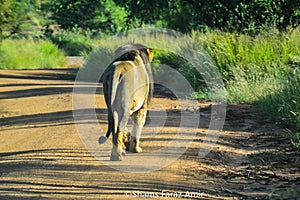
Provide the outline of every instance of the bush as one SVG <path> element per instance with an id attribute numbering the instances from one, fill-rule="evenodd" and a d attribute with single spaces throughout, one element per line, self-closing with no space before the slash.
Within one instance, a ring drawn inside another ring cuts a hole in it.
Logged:
<path id="1" fill-rule="evenodd" d="M 62 28 L 66 30 L 70 30 L 75 27 L 79 27 L 85 30 L 100 30 L 106 33 L 115 33 L 125 27 L 125 22 L 128 15 L 126 9 L 118 5 L 112 0 L 101 1 L 101 0 L 62 0 L 46 0 L 42 1 L 41 8 L 44 13 L 51 19 L 56 21 L 56 23 L 61 25 Z"/>
<path id="2" fill-rule="evenodd" d="M 24 40 L 5 40 L 0 43 L 0 69 L 39 69 L 46 68 L 61 67 L 66 64 L 65 56 L 63 52 L 58 50 L 57 46 L 56 46 L 49 41 L 45 41 L 41 40 L 42 41 Z"/>
<path id="3" fill-rule="evenodd" d="M 75 28 L 71 31 L 61 31 L 55 34 L 50 36 L 51 41 L 55 44 L 61 49 L 65 51 L 67 55 L 71 56 L 75 56 L 86 55 L 92 51 L 92 47 L 93 46 L 89 45 L 91 38 L 88 32 L 84 32 L 80 29 Z"/>

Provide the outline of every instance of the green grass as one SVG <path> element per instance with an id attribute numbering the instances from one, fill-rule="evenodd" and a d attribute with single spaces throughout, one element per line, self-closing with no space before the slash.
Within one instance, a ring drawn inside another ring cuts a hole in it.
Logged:
<path id="1" fill-rule="evenodd" d="M 193 32 L 191 35 L 196 40 L 204 47 L 213 58 L 216 64 L 222 73 L 225 80 L 235 79 L 239 80 L 240 78 L 245 79 L 248 81 L 252 81 L 266 77 L 273 76 L 278 76 L 282 75 L 287 67 L 286 64 L 294 60 L 296 61 L 300 59 L 299 54 L 300 40 L 298 36 L 300 31 L 300 28 L 292 33 L 282 33 L 272 30 L 253 37 L 246 35 L 235 33 L 228 33 L 219 31 L 215 31 L 208 33 Z"/>
<path id="2" fill-rule="evenodd" d="M 49 41 L 45 41 L 41 40 L 40 41 L 28 40 L 20 39 L 22 40 L 5 40 L 0 43 L 0 69 L 38 69 L 60 67 L 65 66 L 66 62 L 65 56 L 63 52 L 59 50 L 56 46 Z"/>
<path id="3" fill-rule="evenodd" d="M 287 126 L 300 130 L 300 67 L 290 73 L 285 75 L 281 80 L 277 80 L 277 82 L 273 83 L 275 88 L 277 86 L 276 90 L 270 90 L 265 92 L 265 95 L 261 95 L 259 99 L 259 104 L 264 115 L 268 118 L 273 118 L 279 121 L 284 121 Z"/>
<path id="4" fill-rule="evenodd" d="M 291 72 L 282 77 L 280 80 L 277 80 L 277 83 L 273 83 L 277 88 L 273 90 L 266 91 L 265 94 L 260 96 L 258 103 L 261 113 L 261 120 L 272 121 L 280 124 L 286 127 L 290 137 L 293 144 L 296 148 L 300 149 L 300 67 L 297 67 Z"/>
<path id="5" fill-rule="evenodd" d="M 226 33 L 219 31 L 213 31 L 209 33 L 192 32 L 191 36 L 201 44 L 209 53 L 213 58 L 221 73 L 226 84 L 226 94 L 228 103 L 247 103 L 258 104 L 260 111 L 260 121 L 266 121 L 280 124 L 288 129 L 294 146 L 300 148 L 300 50 L 300 26 L 297 29 L 286 32 L 279 32 L 273 29 L 262 33 L 256 36 L 252 36 L 234 33 Z"/>

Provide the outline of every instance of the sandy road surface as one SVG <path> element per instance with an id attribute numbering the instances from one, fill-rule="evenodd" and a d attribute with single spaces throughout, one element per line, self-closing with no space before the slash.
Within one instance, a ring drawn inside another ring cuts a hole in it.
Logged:
<path id="1" fill-rule="evenodd" d="M 288 139 L 284 137 L 281 129 L 271 124 L 258 124 L 255 120 L 255 108 L 247 105 L 228 106 L 225 127 L 218 142 L 207 156 L 201 159 L 197 157 L 199 145 L 207 132 L 207 128 L 210 120 L 210 110 L 209 103 L 199 103 L 201 115 L 201 121 L 194 141 L 183 155 L 173 163 L 157 171 L 145 173 L 132 173 L 119 171 L 104 165 L 91 155 L 82 142 L 75 127 L 72 112 L 72 101 L 73 81 L 67 80 L 70 69 L 63 70 L 28 70 L 24 71 L 4 70 L 0 71 L 0 199 L 133 199 L 139 196 L 139 199 L 176 199 L 175 197 L 194 199 L 296 199 L 300 196 L 300 163 L 299 156 L 292 151 Z M 168 110 L 166 126 L 161 129 L 162 134 L 156 135 L 154 139 L 148 138 L 144 139 L 142 143 L 144 152 L 151 152 L 155 147 L 160 148 L 170 141 L 180 122 L 180 114 L 177 101 L 157 94 L 151 103 L 160 105 L 164 109 Z M 106 113 L 101 88 L 96 95 L 96 113 L 103 129 L 106 130 Z M 89 123 L 88 116 L 84 123 Z"/>

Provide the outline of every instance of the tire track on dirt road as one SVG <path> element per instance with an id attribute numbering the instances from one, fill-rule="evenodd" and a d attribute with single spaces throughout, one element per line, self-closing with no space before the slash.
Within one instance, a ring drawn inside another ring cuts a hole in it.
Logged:
<path id="1" fill-rule="evenodd" d="M 292 150 L 289 139 L 283 136 L 281 129 L 272 124 L 261 125 L 256 122 L 256 110 L 254 106 L 246 105 L 228 105 L 225 127 L 217 143 L 212 150 L 206 157 L 199 159 L 197 155 L 210 121 L 210 103 L 199 103 L 201 118 L 196 137 L 185 153 L 173 163 L 157 171 L 146 173 L 133 173 L 118 171 L 102 164 L 87 151 L 76 130 L 72 113 L 72 102 L 73 80 L 68 80 L 70 69 L 63 70 L 0 70 L 0 199 L 131 199 L 139 197 L 151 199 L 175 199 L 179 197 L 188 199 L 297 199 L 300 195 L 300 182 L 299 155 Z M 157 90 L 152 104 L 159 104 L 163 110 L 167 110 L 167 124 L 160 129 L 162 133 L 151 137 L 146 137 L 142 142 L 144 152 L 150 152 L 167 144 L 173 138 L 180 123 L 180 106 L 176 100 L 164 96 Z M 100 123 L 101 129 L 106 130 L 107 123 L 106 108 L 101 90 L 100 84 L 96 96 L 96 108 L 97 121 L 87 115 L 82 115 L 80 123 L 87 124 Z M 146 126 L 144 135 L 150 134 L 151 128 Z M 160 113 L 156 112 L 154 116 L 159 117 Z"/>

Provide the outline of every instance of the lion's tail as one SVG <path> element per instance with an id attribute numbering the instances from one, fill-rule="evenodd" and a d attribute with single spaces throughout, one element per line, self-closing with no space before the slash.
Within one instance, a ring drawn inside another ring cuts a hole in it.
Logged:
<path id="1" fill-rule="evenodd" d="M 106 142 L 112 132 L 116 133 L 117 131 L 118 116 L 117 112 L 113 112 L 113 108 L 112 108 L 114 100 L 115 100 L 117 89 L 119 82 L 120 76 L 121 76 L 120 72 L 116 71 L 115 72 L 109 79 L 109 92 L 107 104 L 108 108 L 108 130 L 106 134 L 106 136 L 101 136 L 99 139 L 99 143 L 102 144 Z"/>

